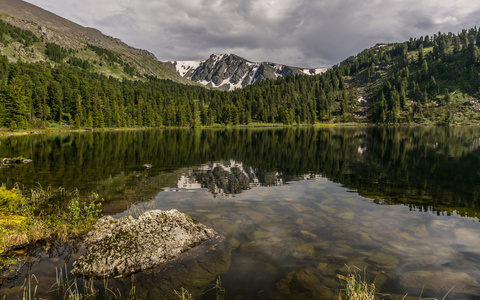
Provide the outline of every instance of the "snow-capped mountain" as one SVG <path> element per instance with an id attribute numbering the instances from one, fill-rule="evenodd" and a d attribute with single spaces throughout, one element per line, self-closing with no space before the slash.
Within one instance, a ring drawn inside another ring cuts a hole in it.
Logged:
<path id="1" fill-rule="evenodd" d="M 212 54 L 207 60 L 201 61 L 171 61 L 166 63 L 168 67 L 175 71 L 183 77 L 210 87 L 215 87 L 227 90 L 233 90 L 254 83 L 263 79 L 273 79 L 293 74 L 299 74 L 316 75 L 325 72 L 328 68 L 311 69 L 307 69 L 287 66 L 285 65 L 267 62 L 262 62 L 258 63 L 249 61 L 234 54 Z"/>

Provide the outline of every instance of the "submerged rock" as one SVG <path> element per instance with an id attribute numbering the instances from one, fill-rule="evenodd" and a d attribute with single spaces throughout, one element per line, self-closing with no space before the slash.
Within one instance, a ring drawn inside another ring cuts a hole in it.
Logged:
<path id="1" fill-rule="evenodd" d="M 298 271 L 293 271 L 287 274 L 286 277 L 278 281 L 276 285 L 277 291 L 281 294 L 281 297 L 276 297 L 275 299 L 334 299 L 334 292 L 330 289 L 321 283 L 320 279 L 321 277 L 316 270 L 305 269 Z"/>
<path id="2" fill-rule="evenodd" d="M 87 235 L 84 242 L 87 248 L 87 253 L 80 257 L 73 265 L 72 273 L 77 276 L 92 277 L 123 277 L 141 271 L 155 267 L 171 259 L 209 239 L 213 238 L 217 233 L 213 230 L 199 223 L 187 215 L 175 210 L 165 211 L 153 210 L 145 213 L 136 219 L 129 216 L 116 220 L 109 216 L 99 219 Z"/>
<path id="3" fill-rule="evenodd" d="M 449 293 L 451 291 L 454 293 L 459 293 L 477 296 L 480 296 L 480 283 L 477 281 L 478 273 L 476 278 L 468 274 L 453 270 L 445 269 L 447 270 L 435 271 L 413 271 L 404 273 L 400 277 L 400 284 L 404 287 L 408 287 L 419 288 L 434 292 L 435 293 L 440 295 Z"/>
<path id="4" fill-rule="evenodd" d="M 394 256 L 387 254 L 382 253 L 378 253 L 368 257 L 368 261 L 379 266 L 381 268 L 388 269 L 392 269 L 396 267 L 399 263 L 399 259 Z"/>
<path id="5" fill-rule="evenodd" d="M 213 238 L 169 261 L 152 270 L 135 275 L 135 286 L 137 291 L 142 290 L 148 291 L 148 296 L 143 298 L 137 296 L 137 299 L 179 299 L 175 296 L 174 291 L 179 291 L 183 288 L 192 294 L 192 299 L 200 299 L 206 288 L 212 288 L 208 285 L 216 279 L 218 275 L 222 274 L 228 270 L 230 266 L 231 240 L 229 236 L 218 235 Z M 123 286 L 128 287 L 129 278 L 125 278 Z"/>

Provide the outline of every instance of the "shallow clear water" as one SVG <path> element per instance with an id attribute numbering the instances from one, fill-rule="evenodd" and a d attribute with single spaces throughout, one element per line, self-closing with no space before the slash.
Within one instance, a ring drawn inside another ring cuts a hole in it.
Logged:
<path id="1" fill-rule="evenodd" d="M 27 186 L 38 184 L 79 188 L 82 192 L 95 191 L 105 198 L 104 211 L 117 217 L 129 214 L 136 215 L 148 209 L 177 209 L 229 236 L 230 256 L 193 262 L 168 275 L 156 270 L 134 275 L 133 280 L 137 297 L 147 299 L 172 297 L 174 289 L 186 288 L 198 294 L 210 289 L 219 278 L 225 291 L 225 299 L 332 299 L 344 283 L 343 276 L 355 270 L 371 282 L 375 280 L 379 293 L 440 298 L 449 293 L 448 299 L 480 299 L 480 226 L 478 222 L 480 175 L 480 129 L 475 127 L 455 128 L 430 128 L 358 128 L 247 130 L 188 130 L 119 132 L 25 136 L 0 140 L 0 157 L 23 156 L 34 160 L 32 164 L 0 169 L 0 180 L 9 184 L 17 181 Z M 16 254 L 28 262 L 13 273 L 3 273 L 0 279 L 0 293 L 14 300 L 21 294 L 21 286 L 30 273 L 39 281 L 37 294 L 43 297 L 62 298 L 57 292 L 49 292 L 55 281 L 56 268 L 71 268 L 71 263 L 85 251 L 81 244 L 59 244 L 41 245 L 32 251 Z M 132 278 L 109 281 L 108 287 L 125 297 L 132 285 Z M 213 289 L 200 297 L 213 300 L 216 295 Z M 151 169 L 142 168 L 145 163 L 154 165 Z M 98 280 L 95 285 L 102 287 L 106 283 Z"/>

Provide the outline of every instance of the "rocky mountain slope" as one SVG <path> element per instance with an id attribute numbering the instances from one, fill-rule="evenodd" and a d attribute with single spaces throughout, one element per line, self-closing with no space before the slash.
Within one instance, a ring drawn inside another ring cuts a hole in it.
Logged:
<path id="1" fill-rule="evenodd" d="M 120 40 L 103 34 L 99 30 L 84 27 L 31 4 L 20 0 L 0 0 L 0 19 L 9 24 L 31 31 L 44 42 L 57 44 L 70 51 L 64 62 L 71 58 L 85 60 L 92 64 L 97 72 L 116 77 L 135 77 L 147 75 L 165 79 L 171 79 L 175 81 L 185 83 L 190 82 L 168 68 L 151 53 L 147 51 L 131 47 Z M 41 43 L 36 45 L 27 46 L 16 43 L 13 40 L 11 44 L 3 43 L 0 49 L 0 54 L 5 55 L 12 61 L 20 59 L 25 62 L 49 61 L 45 54 L 45 45 Z M 106 56 L 103 49 L 108 50 Z M 107 54 L 112 54 L 110 59 Z"/>
<path id="2" fill-rule="evenodd" d="M 201 61 L 171 61 L 166 63 L 169 67 L 183 77 L 210 87 L 220 88 L 226 90 L 234 90 L 259 81 L 263 79 L 273 79 L 286 76 L 292 74 L 299 74 L 316 75 L 325 72 L 328 68 L 310 69 L 299 68 L 268 62 L 252 62 L 245 59 L 234 54 L 212 54 L 207 60 Z"/>

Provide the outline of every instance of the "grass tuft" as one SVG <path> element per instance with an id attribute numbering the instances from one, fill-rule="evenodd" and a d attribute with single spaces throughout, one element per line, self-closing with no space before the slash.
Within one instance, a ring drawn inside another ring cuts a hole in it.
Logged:
<path id="1" fill-rule="evenodd" d="M 339 299 L 354 300 L 375 300 L 375 287 L 374 283 L 368 284 L 365 279 L 365 276 L 363 276 L 363 279 L 361 275 L 354 271 L 350 271 L 347 277 L 342 277 L 345 281 L 345 288 L 340 292 L 343 292 L 345 298 L 339 297 Z"/>

